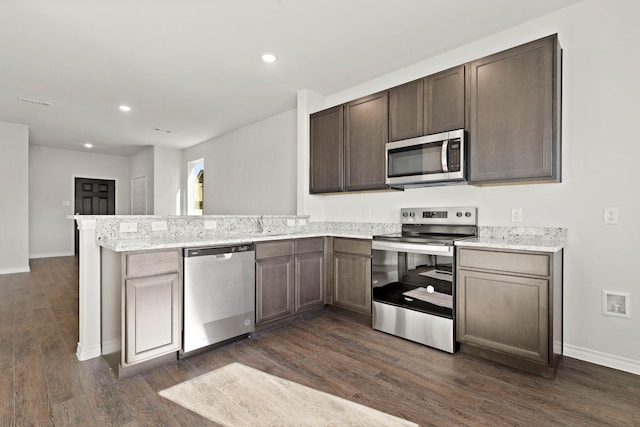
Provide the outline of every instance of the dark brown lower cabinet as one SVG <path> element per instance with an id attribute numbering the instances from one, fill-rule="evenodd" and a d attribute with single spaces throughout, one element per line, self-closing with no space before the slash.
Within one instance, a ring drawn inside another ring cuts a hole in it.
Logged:
<path id="1" fill-rule="evenodd" d="M 272 321 L 279 320 L 303 311 L 324 306 L 325 277 L 324 272 L 324 237 L 266 242 L 256 243 L 256 324 L 264 324 Z"/>
<path id="2" fill-rule="evenodd" d="M 508 251 L 504 250 L 458 248 L 457 265 L 457 338 L 461 345 L 461 351 L 473 354 L 531 372 L 547 376 L 554 376 L 557 362 L 562 353 L 562 252 L 552 253 Z"/>
<path id="3" fill-rule="evenodd" d="M 335 238 L 333 246 L 333 280 L 332 287 L 333 305 L 356 312 L 371 315 L 371 241 L 367 240 L 343 238 Z"/>

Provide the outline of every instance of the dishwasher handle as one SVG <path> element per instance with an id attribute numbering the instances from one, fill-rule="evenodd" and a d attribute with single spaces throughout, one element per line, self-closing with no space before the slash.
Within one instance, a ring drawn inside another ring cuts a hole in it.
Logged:
<path id="1" fill-rule="evenodd" d="M 215 256 L 227 254 L 248 252 L 252 252 L 256 249 L 253 243 L 245 243 L 243 244 L 228 246 L 205 247 L 185 248 L 183 250 L 183 257 L 187 258 L 203 256 Z"/>

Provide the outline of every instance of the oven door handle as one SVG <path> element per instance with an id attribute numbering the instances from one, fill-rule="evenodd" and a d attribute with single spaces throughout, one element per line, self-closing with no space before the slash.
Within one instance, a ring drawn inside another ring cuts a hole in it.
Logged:
<path id="1" fill-rule="evenodd" d="M 402 252 L 407 252 L 424 254 L 443 255 L 453 256 L 453 246 L 445 245 L 418 244 L 393 242 L 374 240 L 372 243 L 372 250 L 386 250 Z"/>

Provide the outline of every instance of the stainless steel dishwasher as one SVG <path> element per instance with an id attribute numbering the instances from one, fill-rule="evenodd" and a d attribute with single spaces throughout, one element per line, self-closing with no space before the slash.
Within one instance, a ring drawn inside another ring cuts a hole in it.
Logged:
<path id="1" fill-rule="evenodd" d="M 183 347 L 181 356 L 210 345 L 234 338 L 249 335 L 255 328 L 255 248 L 253 244 L 240 244 L 229 246 L 183 248 L 184 272 L 184 302 Z"/>

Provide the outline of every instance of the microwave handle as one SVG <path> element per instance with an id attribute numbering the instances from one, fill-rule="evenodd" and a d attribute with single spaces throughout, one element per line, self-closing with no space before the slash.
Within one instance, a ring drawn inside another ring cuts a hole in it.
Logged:
<path id="1" fill-rule="evenodd" d="M 448 169 L 448 140 L 444 140 L 442 144 L 441 159 L 441 163 L 443 172 L 449 172 Z"/>

